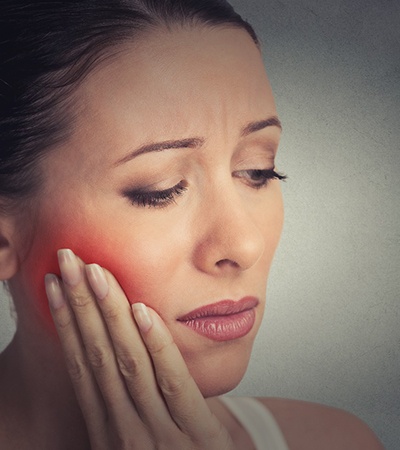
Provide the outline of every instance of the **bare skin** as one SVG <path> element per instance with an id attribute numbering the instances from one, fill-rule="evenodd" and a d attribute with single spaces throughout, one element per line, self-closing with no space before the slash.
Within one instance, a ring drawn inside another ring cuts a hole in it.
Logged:
<path id="1" fill-rule="evenodd" d="M 78 90 L 79 122 L 70 141 L 42 161 L 46 177 L 42 195 L 35 204 L 35 231 L 28 255 L 17 218 L 1 218 L 0 278 L 9 280 L 19 319 L 16 336 L 0 359 L 0 446 L 8 449 L 107 450 L 116 448 L 251 449 L 253 444 L 248 434 L 216 397 L 234 388 L 243 376 L 265 306 L 266 280 L 282 227 L 283 211 L 278 179 L 271 177 L 260 182 L 259 171 L 273 171 L 280 133 L 275 105 L 258 49 L 243 30 L 223 28 L 179 30 L 151 37 L 134 51 L 128 45 L 111 63 L 93 73 Z M 314 404 L 278 399 L 262 399 L 279 423 L 291 449 L 383 449 L 366 426 L 349 414 Z M 198 335 L 177 323 L 176 317 L 200 306 L 226 298 L 238 299 L 248 294 L 258 298 L 253 328 L 242 338 L 220 343 Z M 127 200 L 126 189 L 150 188 L 161 192 L 184 180 L 185 190 L 171 202 L 158 209 Z M 149 141 L 167 141 L 194 137 L 203 139 L 203 145 L 151 153 L 128 159 L 131 151 Z M 78 256 L 78 272 L 64 259 L 55 264 L 57 250 L 64 247 L 73 248 Z M 140 312 L 132 312 L 129 303 L 146 302 L 152 326 L 147 329 Z M 46 280 L 54 325 L 49 320 L 43 277 L 48 271 L 58 274 Z M 246 134 L 246 126 L 264 121 L 263 127 Z M 107 290 L 99 280 L 99 273 L 105 274 Z M 226 370 L 223 378 L 219 370 L 221 359 Z M 71 278 L 71 270 L 80 275 Z"/>
<path id="2" fill-rule="evenodd" d="M 34 356 L 20 355 L 12 349 L 18 344 L 14 341 L 2 355 L 0 361 L 1 373 L 1 402 L 0 441 L 1 447 L 18 450 L 55 448 L 63 450 L 73 448 L 85 450 L 91 448 L 84 420 L 76 401 L 72 386 L 66 374 L 66 369 L 61 359 L 59 370 L 57 381 L 51 385 L 52 377 L 46 377 L 47 366 L 41 366 Z M 383 448 L 371 431 L 356 417 L 337 409 L 305 402 L 282 399 L 265 399 L 259 399 L 273 413 L 284 434 L 290 449 L 304 450 L 312 448 L 341 449 L 364 449 L 379 450 Z M 218 399 L 214 397 L 207 400 L 209 408 L 229 433 L 237 448 L 249 450 L 254 448 L 250 437 L 240 424 Z M 34 370 L 26 370 L 18 364 L 26 364 L 30 358 L 33 363 Z M 37 392 L 41 394 L 32 398 L 32 392 Z M 53 359 L 52 370 L 56 367 Z"/>
<path id="3" fill-rule="evenodd" d="M 114 442 L 103 445 L 106 441 L 104 430 L 107 425 L 97 414 L 92 418 L 88 411 L 101 411 L 103 404 L 102 397 L 107 398 L 111 392 L 105 386 L 114 387 L 119 380 L 109 380 L 100 389 L 106 390 L 99 399 L 88 394 L 92 391 L 92 385 L 84 371 L 77 372 L 73 363 L 71 375 L 82 410 L 87 412 L 85 421 L 91 435 L 90 443 L 82 416 L 78 407 L 72 408 L 75 398 L 69 379 L 65 377 L 64 389 L 59 389 L 62 384 L 59 378 L 54 390 L 47 384 L 45 390 L 42 384 L 48 380 L 39 380 L 35 390 L 42 395 L 53 395 L 52 401 L 25 395 L 36 391 L 22 389 L 27 382 L 33 381 L 33 372 L 23 372 L 20 367 L 10 367 L 8 373 L 29 374 L 24 380 L 14 377 L 15 383 L 8 391 L 2 390 L 2 412 L 7 412 L 2 418 L 1 443 L 11 449 L 76 448 L 80 449 L 125 448 L 122 444 L 115 446 Z M 281 399 L 260 399 L 274 415 L 284 434 L 290 449 L 324 448 L 328 449 L 383 449 L 372 433 L 358 418 L 339 410 L 311 403 Z M 118 334 L 126 336 L 134 324 L 129 318 L 126 301 L 120 303 L 119 313 L 111 309 L 117 307 L 117 302 L 110 301 L 108 305 L 103 304 L 85 292 L 86 286 L 73 287 L 74 297 L 68 294 L 72 307 L 68 308 L 67 302 L 53 312 L 66 354 L 71 363 L 82 350 L 76 340 L 77 332 L 73 329 L 81 319 L 94 324 L 95 310 L 99 304 L 108 325 L 108 329 L 116 341 Z M 216 448 L 229 448 L 252 450 L 254 446 L 248 433 L 215 396 L 207 400 L 207 406 L 232 439 L 230 448 L 217 442 Z M 184 413 L 184 406 L 189 403 L 189 414 L 195 401 L 188 385 L 181 396 L 173 389 L 173 398 L 181 400 L 177 410 Z M 171 351 L 166 360 L 173 362 L 167 374 L 177 380 L 181 371 L 176 369 L 180 356 Z M 0 363 L 4 367 L 7 361 L 17 363 L 16 353 L 10 347 L 2 356 Z M 121 404 L 121 399 L 117 401 L 121 408 L 117 424 L 126 422 L 129 405 Z M 95 373 L 106 372 L 96 378 L 101 381 L 109 371 L 102 363 L 91 367 Z M 137 389 L 138 384 L 144 386 L 139 380 L 143 374 L 132 371 L 129 381 Z M 144 437 L 137 441 L 137 430 L 135 430 L 135 441 L 139 448 L 151 448 Z M 200 443 L 198 448 L 213 448 L 208 436 L 204 443 Z M 199 405 L 193 410 L 197 411 L 203 400 L 201 393 L 197 398 Z M 127 424 L 130 432 L 134 419 L 130 417 Z M 67 369 L 62 366 L 60 376 L 65 375 Z M 118 394 L 112 388 L 112 395 L 118 400 Z M 75 317 L 69 316 L 70 310 L 75 310 Z M 95 324 L 96 336 L 101 325 Z M 154 404 L 150 411 L 160 411 Z M 148 375 L 145 377 L 145 386 L 149 385 Z M 197 426 L 205 412 L 195 421 Z M 179 448 L 179 444 L 174 440 L 173 448 Z M 1 382 L 7 381 L 9 389 L 11 384 L 5 377 Z M 151 435 L 160 430 L 159 424 Z M 92 336 L 89 341 L 93 343 L 97 340 Z M 26 356 L 19 359 L 25 361 L 30 359 Z M 192 390 L 197 391 L 196 386 L 192 383 Z M 17 431 L 21 429 L 26 430 L 23 434 Z M 49 369 L 43 366 L 42 373 Z M 136 448 L 133 443 L 127 448 Z M 138 398 L 138 392 L 131 397 Z M 181 448 L 187 448 L 188 441 Z M 101 439 L 95 443 L 96 436 Z M 90 354 L 89 347 L 85 349 Z M 163 418 L 160 423 L 165 423 Z M 125 437 L 129 434 L 126 430 Z"/>

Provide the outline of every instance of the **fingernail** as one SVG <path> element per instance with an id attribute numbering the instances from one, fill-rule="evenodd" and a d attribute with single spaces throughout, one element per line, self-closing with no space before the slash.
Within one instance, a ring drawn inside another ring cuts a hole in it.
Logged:
<path id="1" fill-rule="evenodd" d="M 65 304 L 65 300 L 58 278 L 53 274 L 45 274 L 45 286 L 46 292 L 50 305 L 54 309 L 58 309 Z"/>
<path id="2" fill-rule="evenodd" d="M 71 286 L 75 286 L 81 281 L 82 277 L 82 271 L 79 265 L 76 257 L 72 251 L 68 249 L 62 249 L 57 252 L 60 269 L 63 281 L 67 284 Z"/>
<path id="3" fill-rule="evenodd" d="M 98 264 L 91 264 L 85 266 L 86 273 L 91 287 L 93 290 L 97 298 L 101 300 L 107 296 L 109 290 L 109 286 L 106 279 L 104 271 Z"/>
<path id="4" fill-rule="evenodd" d="M 147 308 L 143 303 L 136 303 L 132 304 L 132 310 L 136 321 L 141 331 L 146 332 L 152 327 L 152 321 Z"/>

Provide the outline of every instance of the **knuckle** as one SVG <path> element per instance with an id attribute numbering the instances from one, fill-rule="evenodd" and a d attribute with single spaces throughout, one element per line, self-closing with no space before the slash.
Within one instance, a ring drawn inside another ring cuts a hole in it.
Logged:
<path id="1" fill-rule="evenodd" d="M 105 320 L 109 322 L 114 321 L 119 318 L 120 314 L 120 308 L 117 307 L 113 305 L 102 309 L 102 313 Z"/>
<path id="2" fill-rule="evenodd" d="M 88 306 L 93 302 L 91 294 L 88 292 L 75 292 L 77 293 L 70 294 L 69 297 L 69 301 L 71 305 L 74 309 L 87 309 Z"/>
<path id="3" fill-rule="evenodd" d="M 103 346 L 91 346 L 86 350 L 87 354 L 87 359 L 89 363 L 93 368 L 98 369 L 104 368 L 109 362 L 110 358 L 110 355 L 107 349 Z"/>
<path id="4" fill-rule="evenodd" d="M 169 351 L 174 347 L 176 347 L 176 345 L 172 338 L 169 338 L 164 340 L 164 339 L 160 342 L 155 343 L 157 344 L 149 343 L 148 346 L 149 352 L 150 352 L 152 356 L 156 357 L 165 353 Z"/>
<path id="5" fill-rule="evenodd" d="M 140 359 L 130 354 L 126 353 L 117 353 L 117 361 L 118 367 L 122 375 L 126 378 L 130 378 L 140 376 L 143 370 L 144 365 Z"/>
<path id="6" fill-rule="evenodd" d="M 189 373 L 179 375 L 175 374 L 167 375 L 159 375 L 157 379 L 160 389 L 164 396 L 171 399 L 175 399 L 180 397 L 184 395 L 189 385 L 191 377 Z"/>
<path id="7" fill-rule="evenodd" d="M 53 312 L 53 319 L 58 329 L 63 332 L 69 328 L 73 326 L 73 319 L 71 313 L 65 314 L 54 314 Z"/>
<path id="8" fill-rule="evenodd" d="M 88 367 L 86 361 L 79 358 L 75 355 L 66 358 L 66 362 L 67 370 L 72 381 L 77 382 L 83 380 L 88 372 Z"/>

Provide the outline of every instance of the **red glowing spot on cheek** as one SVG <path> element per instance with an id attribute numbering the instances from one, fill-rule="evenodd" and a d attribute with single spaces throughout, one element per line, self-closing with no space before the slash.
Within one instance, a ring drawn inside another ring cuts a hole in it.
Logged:
<path id="1" fill-rule="evenodd" d="M 120 244 L 116 246 L 103 236 L 92 235 L 90 240 L 86 237 L 91 234 L 86 232 L 84 239 L 81 233 L 69 233 L 63 237 L 53 239 L 49 236 L 36 237 L 35 242 L 23 267 L 26 282 L 32 295 L 32 299 L 35 303 L 35 309 L 42 319 L 46 327 L 55 333 L 55 329 L 49 306 L 45 289 L 44 278 L 47 273 L 53 273 L 61 277 L 57 255 L 57 250 L 64 248 L 69 248 L 87 264 L 96 263 L 111 272 L 117 280 L 125 293 L 129 303 L 137 302 L 140 297 L 137 287 L 141 284 L 137 276 L 133 273 L 130 255 L 123 252 Z"/>

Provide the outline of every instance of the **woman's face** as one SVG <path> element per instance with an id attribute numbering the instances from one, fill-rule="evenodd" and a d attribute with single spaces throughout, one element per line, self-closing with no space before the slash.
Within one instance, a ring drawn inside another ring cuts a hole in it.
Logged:
<path id="1" fill-rule="evenodd" d="M 126 46 L 123 51 L 88 76 L 77 92 L 76 124 L 74 133 L 67 143 L 49 153 L 42 165 L 46 175 L 43 192 L 37 204 L 34 240 L 18 274 L 19 283 L 27 291 L 44 328 L 49 318 L 42 277 L 48 272 L 57 272 L 56 250 L 69 247 L 87 263 L 96 262 L 110 270 L 120 283 L 130 302 L 141 301 L 155 309 L 167 324 L 203 394 L 209 396 L 231 389 L 239 382 L 247 366 L 252 344 L 261 321 L 264 308 L 267 276 L 282 228 L 283 212 L 279 181 L 271 178 L 264 186 L 264 170 L 273 168 L 280 134 L 274 101 L 259 51 L 247 33 L 241 29 L 220 27 L 183 29 L 146 36 L 138 45 Z M 231 338 L 227 335 L 220 340 L 197 332 L 176 320 L 194 309 L 224 300 L 239 300 L 249 296 L 258 298 L 254 324 L 245 336 Z M 221 368 L 225 376 L 221 382 Z"/>

